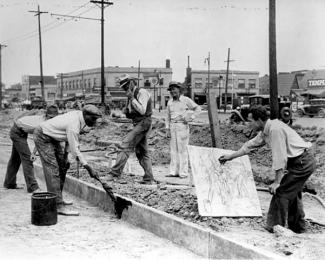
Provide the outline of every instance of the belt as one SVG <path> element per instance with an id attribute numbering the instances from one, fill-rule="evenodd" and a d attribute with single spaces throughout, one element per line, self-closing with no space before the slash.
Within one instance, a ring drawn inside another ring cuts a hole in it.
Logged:
<path id="1" fill-rule="evenodd" d="M 20 126 L 19 128 L 15 122 L 13 125 L 14 128 L 23 134 L 27 134 Z"/>
<path id="2" fill-rule="evenodd" d="M 304 155 L 309 152 L 310 149 L 309 148 L 305 148 L 303 152 L 299 155 L 295 157 L 288 158 L 288 162 L 291 161 L 291 162 L 297 159 L 298 159 Z"/>

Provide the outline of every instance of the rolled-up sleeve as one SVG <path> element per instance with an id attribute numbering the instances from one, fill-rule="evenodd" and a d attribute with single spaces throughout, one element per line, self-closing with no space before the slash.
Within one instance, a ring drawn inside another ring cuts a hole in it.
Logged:
<path id="1" fill-rule="evenodd" d="M 259 132 L 256 137 L 248 141 L 241 147 L 239 151 L 241 151 L 245 153 L 246 154 L 250 153 L 253 150 L 264 145 L 265 143 L 265 139 L 263 137 L 263 133 L 261 132 Z"/>
<path id="2" fill-rule="evenodd" d="M 147 104 L 149 100 L 150 96 L 149 92 L 145 91 L 142 89 L 140 89 L 138 95 L 137 99 L 133 99 L 132 102 L 133 107 L 142 115 L 144 115 L 146 111 L 147 107 Z"/>
<path id="3" fill-rule="evenodd" d="M 80 144 L 79 143 L 79 130 L 72 127 L 69 127 L 67 130 L 67 140 L 69 145 L 70 151 L 73 156 L 78 157 L 82 165 L 86 165 L 87 163 L 87 162 L 83 156 L 79 148 Z"/>
<path id="4" fill-rule="evenodd" d="M 270 133 L 270 144 L 272 152 L 272 159 L 273 163 L 272 164 L 272 168 L 275 172 L 276 171 L 280 169 L 286 169 L 287 162 L 287 158 L 286 139 L 285 133 L 280 129 L 273 129 Z"/>

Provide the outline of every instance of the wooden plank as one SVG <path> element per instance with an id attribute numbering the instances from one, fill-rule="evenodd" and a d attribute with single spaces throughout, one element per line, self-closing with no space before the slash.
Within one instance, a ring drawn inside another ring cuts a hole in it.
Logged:
<path id="1" fill-rule="evenodd" d="M 221 139 L 221 135 L 219 123 L 218 113 L 218 109 L 216 99 L 216 93 L 217 89 L 213 88 L 210 88 L 207 94 L 208 112 L 210 128 L 212 141 L 212 147 L 215 147 L 222 148 Z"/>
<path id="2" fill-rule="evenodd" d="M 202 216 L 227 216 L 232 217 L 255 216 L 262 216 L 262 214 L 254 181 L 250 163 L 248 156 L 244 156 L 225 163 L 224 165 L 220 165 L 218 158 L 222 155 L 231 153 L 233 151 L 215 148 L 211 148 L 194 146 L 188 146 L 189 157 L 198 201 L 199 214 Z"/>

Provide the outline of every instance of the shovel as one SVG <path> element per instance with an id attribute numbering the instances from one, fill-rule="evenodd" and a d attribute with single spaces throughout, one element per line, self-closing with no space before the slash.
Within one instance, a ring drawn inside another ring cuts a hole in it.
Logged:
<path id="1" fill-rule="evenodd" d="M 127 209 L 128 209 L 129 206 L 132 206 L 132 203 L 129 201 L 118 196 L 115 196 L 112 190 L 112 186 L 111 188 L 107 183 L 102 181 L 97 174 L 95 176 L 91 176 L 95 179 L 100 182 L 100 183 L 106 192 L 109 197 L 111 198 L 114 203 L 114 207 L 115 215 L 116 215 L 118 219 L 120 219 L 124 210 Z"/>

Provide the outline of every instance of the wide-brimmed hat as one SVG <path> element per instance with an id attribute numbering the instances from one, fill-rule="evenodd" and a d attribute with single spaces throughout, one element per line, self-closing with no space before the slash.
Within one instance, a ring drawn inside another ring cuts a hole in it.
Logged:
<path id="1" fill-rule="evenodd" d="M 171 91 L 172 87 L 178 87 L 181 91 L 183 88 L 183 84 L 179 82 L 173 81 L 172 80 L 169 84 L 168 89 L 166 90 Z"/>
<path id="2" fill-rule="evenodd" d="M 129 74 L 124 74 L 120 76 L 118 80 L 119 80 L 119 83 L 121 88 L 131 81 L 132 80 L 138 80 L 138 78 L 130 76 Z"/>
<path id="3" fill-rule="evenodd" d="M 101 117 L 102 115 L 101 111 L 95 106 L 90 104 L 86 105 L 85 105 L 82 110 L 84 112 L 89 115 L 98 116 L 96 117 Z"/>
<path id="4" fill-rule="evenodd" d="M 48 118 L 52 118 L 58 115 L 59 111 L 57 106 L 53 105 L 49 106 L 46 109 L 46 115 Z"/>

